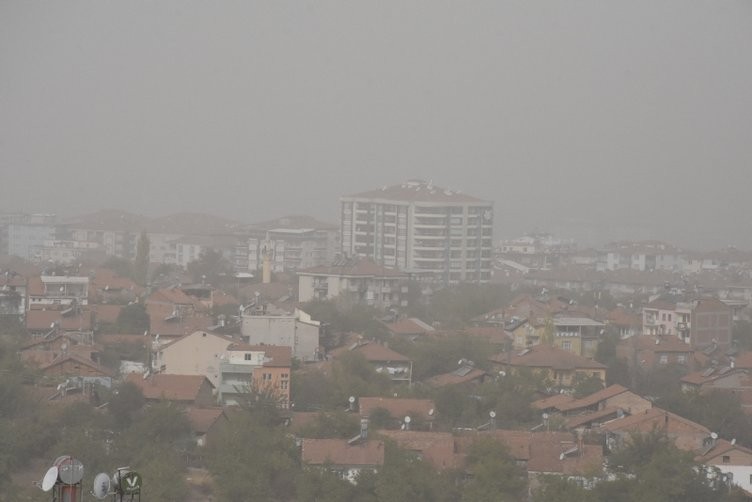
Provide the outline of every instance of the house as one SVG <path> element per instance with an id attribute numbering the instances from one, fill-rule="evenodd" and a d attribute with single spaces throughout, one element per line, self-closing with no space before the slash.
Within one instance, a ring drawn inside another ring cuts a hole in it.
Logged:
<path id="1" fill-rule="evenodd" d="M 186 408 L 185 413 L 196 441 L 197 446 L 202 447 L 211 442 L 211 438 L 222 425 L 229 421 L 222 408 L 191 408 Z"/>
<path id="2" fill-rule="evenodd" d="M 391 419 L 391 425 L 397 428 L 404 423 L 404 418 L 407 416 L 411 417 L 411 421 L 412 427 L 425 427 L 430 428 L 435 417 L 435 404 L 433 400 L 429 399 L 403 398 L 365 397 L 358 398 L 359 413 L 360 417 L 368 419 L 376 410 L 382 410 L 386 412 Z M 405 428 L 411 428 L 410 424 Z"/>
<path id="3" fill-rule="evenodd" d="M 41 373 L 48 377 L 88 377 L 109 387 L 113 376 L 113 372 L 88 358 L 70 352 L 62 354 L 46 365 L 40 368 Z"/>
<path id="4" fill-rule="evenodd" d="M 675 414 L 659 408 L 654 407 L 641 413 L 623 417 L 606 423 L 601 426 L 600 430 L 606 434 L 606 445 L 612 451 L 621 447 L 629 440 L 631 433 L 647 434 L 656 431 L 660 431 L 666 434 L 675 444 L 678 448 L 687 451 L 702 451 L 711 442 L 711 431 L 699 424 Z"/>
<path id="5" fill-rule="evenodd" d="M 704 349 L 711 346 L 717 346 L 726 351 L 731 345 L 732 338 L 733 314 L 732 308 L 716 298 L 701 298 L 686 302 L 675 302 L 663 298 L 659 298 L 646 305 L 643 309 L 643 335 L 676 335 L 696 349 Z"/>
<path id="6" fill-rule="evenodd" d="M 342 294 L 349 295 L 359 302 L 379 308 L 388 308 L 394 306 L 407 307 L 407 285 L 408 275 L 395 269 L 391 269 L 377 264 L 373 260 L 357 258 L 341 258 L 336 260 L 330 266 L 318 266 L 298 271 L 299 285 L 299 302 L 306 302 L 314 300 L 332 299 Z"/>
<path id="7" fill-rule="evenodd" d="M 385 324 L 386 328 L 392 335 L 409 337 L 418 336 L 435 333 L 435 328 L 428 324 L 417 318 L 405 318 L 394 322 Z"/>
<path id="8" fill-rule="evenodd" d="M 146 308 L 150 321 L 150 333 L 154 335 L 158 335 L 164 339 L 168 338 L 173 339 L 202 330 L 206 331 L 214 324 L 211 317 L 202 313 L 185 313 L 169 304 L 147 303 Z"/>
<path id="9" fill-rule="evenodd" d="M 389 348 L 388 346 L 377 343 L 365 341 L 358 341 L 343 349 L 332 351 L 332 355 L 335 359 L 342 356 L 347 353 L 354 353 L 362 355 L 369 364 L 373 366 L 376 372 L 387 375 L 392 381 L 396 382 L 411 383 L 412 379 L 412 373 L 413 361 L 407 357 Z"/>
<path id="10" fill-rule="evenodd" d="M 218 401 L 224 405 L 239 405 L 251 393 L 255 393 L 271 399 L 281 408 L 288 409 L 290 401 L 290 382 L 292 359 L 291 347 L 264 345 L 250 345 L 242 343 L 232 343 L 227 347 L 226 352 L 221 358 L 219 367 L 220 375 L 218 390 Z"/>
<path id="11" fill-rule="evenodd" d="M 436 375 L 427 379 L 424 383 L 430 387 L 437 388 L 455 385 L 474 383 L 483 383 L 488 375 L 486 371 L 475 367 L 469 364 L 462 364 L 460 367 L 453 371 L 447 373 Z"/>
<path id="12" fill-rule="evenodd" d="M 235 340 L 229 337 L 206 331 L 194 331 L 194 332 L 164 343 L 160 336 L 155 336 L 151 351 L 152 371 L 156 373 L 179 375 L 197 375 L 206 376 L 215 388 L 220 384 L 220 365 L 222 361 L 222 356 L 226 354 L 227 349 Z"/>
<path id="13" fill-rule="evenodd" d="M 704 392 L 719 391 L 732 394 L 739 399 L 742 408 L 747 414 L 752 414 L 752 377 L 749 370 L 729 366 L 719 367 L 713 366 L 701 371 L 693 372 L 686 375 L 681 378 L 681 382 L 682 390 L 686 392 Z"/>
<path id="14" fill-rule="evenodd" d="M 606 246 L 599 258 L 598 269 L 603 270 L 616 270 L 625 268 L 642 271 L 653 271 L 657 270 L 672 271 L 678 269 L 680 265 L 680 259 L 682 252 L 677 248 L 669 244 L 658 241 L 622 241 L 610 243 Z"/>
<path id="15" fill-rule="evenodd" d="M 105 304 L 109 303 L 124 304 L 128 302 L 135 301 L 143 294 L 144 288 L 137 285 L 134 281 L 129 278 L 118 275 L 115 271 L 105 268 L 97 268 L 90 278 L 89 291 L 89 298 L 92 303 L 99 304 Z"/>
<path id="16" fill-rule="evenodd" d="M 36 338 L 31 342 L 23 346 L 19 351 L 19 355 L 22 361 L 41 367 L 47 365 L 61 356 L 68 353 L 72 353 L 97 363 L 99 362 L 99 356 L 102 350 L 100 346 L 93 343 L 91 335 L 71 332 L 55 332 L 49 336 Z"/>
<path id="17" fill-rule="evenodd" d="M 602 323 L 586 317 L 581 317 L 557 316 L 552 319 L 553 328 L 554 328 L 553 344 L 560 349 L 574 353 L 582 356 L 591 358 L 595 356 L 596 350 L 605 325 Z"/>
<path id="18" fill-rule="evenodd" d="M 294 358 L 307 362 L 320 360 L 321 355 L 319 350 L 322 325 L 319 321 L 313 320 L 309 314 L 300 309 L 295 308 L 292 314 L 285 312 L 272 312 L 265 309 L 256 309 L 246 308 L 242 314 L 241 335 L 250 344 L 264 344 L 290 347 Z"/>
<path id="19" fill-rule="evenodd" d="M 740 487 L 748 493 L 752 492 L 752 450 L 743 446 L 736 444 L 736 440 L 728 441 L 721 439 L 716 439 L 695 460 L 707 466 L 716 467 L 725 475 L 728 482 Z"/>
<path id="20" fill-rule="evenodd" d="M 33 336 L 39 336 L 59 332 L 68 332 L 91 333 L 93 325 L 93 314 L 91 310 L 86 310 L 75 308 L 71 308 L 64 310 L 31 310 L 26 313 L 26 318 L 25 322 L 27 331 Z"/>
<path id="21" fill-rule="evenodd" d="M 301 461 L 308 466 L 328 469 L 351 483 L 356 485 L 358 476 L 362 472 L 376 472 L 384 465 L 384 443 L 380 440 L 370 440 L 362 437 L 351 440 L 339 439 L 301 439 Z"/>
<path id="22" fill-rule="evenodd" d="M 606 324 L 617 331 L 621 339 L 632 337 L 632 336 L 642 334 L 642 318 L 641 316 L 622 307 L 618 307 L 608 312 L 606 319 Z"/>
<path id="23" fill-rule="evenodd" d="M 132 383 L 140 389 L 146 401 L 170 401 L 187 407 L 210 408 L 217 404 L 214 395 L 214 387 L 204 375 L 185 375 L 163 374 L 142 375 L 135 373 L 131 373 L 126 376 L 125 381 Z"/>
<path id="24" fill-rule="evenodd" d="M 688 344 L 684 342 L 678 337 L 670 335 L 640 335 L 623 340 L 616 346 L 616 353 L 617 357 L 624 360 L 632 367 L 653 368 L 657 366 L 676 364 L 685 366 L 691 369 L 698 363 L 695 350 Z"/>
<path id="25" fill-rule="evenodd" d="M 456 452 L 455 437 L 450 432 L 433 432 L 409 430 L 386 430 L 380 431 L 381 435 L 394 441 L 401 449 L 409 451 L 416 455 L 419 460 L 427 462 L 439 471 L 461 468 L 463 457 Z"/>
<path id="26" fill-rule="evenodd" d="M 74 305 L 79 306 L 88 305 L 89 293 L 89 278 L 76 276 L 49 276 L 44 275 L 37 277 L 33 277 L 29 279 L 27 287 L 29 309 L 56 309 L 63 310 Z"/>
<path id="27" fill-rule="evenodd" d="M 591 412 L 604 410 L 609 408 L 620 409 L 629 414 L 641 413 L 648 409 L 652 408 L 652 402 L 634 393 L 627 388 L 620 385 L 615 384 L 579 399 L 571 399 L 554 402 L 549 398 L 531 403 L 535 408 L 558 411 L 564 415 L 581 415 Z"/>
<path id="28" fill-rule="evenodd" d="M 557 386 L 570 387 L 574 384 L 577 377 L 586 377 L 595 376 L 605 383 L 607 366 L 595 361 L 556 347 L 541 344 L 523 350 L 519 352 L 503 352 L 490 357 L 491 361 L 497 371 L 518 371 L 527 369 L 543 376 Z"/>
<path id="29" fill-rule="evenodd" d="M 478 326 L 472 326 L 463 329 L 462 333 L 474 339 L 478 339 L 483 340 L 494 347 L 498 350 L 505 350 L 509 345 L 513 343 L 513 335 L 502 327 Z"/>

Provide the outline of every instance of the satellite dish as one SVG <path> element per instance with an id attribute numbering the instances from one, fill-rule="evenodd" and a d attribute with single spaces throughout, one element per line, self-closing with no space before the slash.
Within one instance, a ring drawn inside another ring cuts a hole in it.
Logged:
<path id="1" fill-rule="evenodd" d="M 718 434 L 714 432 L 711 433 L 711 437 L 714 441 L 715 440 L 718 438 Z"/>
<path id="2" fill-rule="evenodd" d="M 407 424 L 409 424 L 411 421 L 411 417 L 409 416 L 405 416 L 404 418 L 404 422 Z"/>
<path id="3" fill-rule="evenodd" d="M 435 410 L 432 408 L 428 411 L 428 415 L 431 416 L 433 416 L 435 414 Z"/>
<path id="4" fill-rule="evenodd" d="M 492 410 L 489 413 L 490 418 L 495 418 L 496 416 L 496 412 Z"/>
<path id="5" fill-rule="evenodd" d="M 41 486 L 42 490 L 46 492 L 52 489 L 57 481 L 58 475 L 58 469 L 55 465 L 49 468 L 44 477 Z"/>
<path id="6" fill-rule="evenodd" d="M 503 371 L 499 371 L 499 375 L 502 377 L 505 377 L 506 376 L 506 372 L 502 370 Z"/>
<path id="7" fill-rule="evenodd" d="M 355 398 L 354 396 L 350 396 L 348 399 L 348 402 L 352 404 L 355 402 Z"/>
<path id="8" fill-rule="evenodd" d="M 548 413 L 543 413 L 542 416 L 543 420 L 547 420 L 549 417 Z"/>
<path id="9" fill-rule="evenodd" d="M 108 494 L 110 490 L 111 486 L 111 481 L 109 475 L 106 473 L 100 473 L 95 477 L 94 481 L 92 493 L 94 497 L 100 500 L 104 499 Z"/>
<path id="10" fill-rule="evenodd" d="M 58 469 L 58 476 L 63 483 L 67 485 L 74 485 L 78 483 L 82 480 L 84 473 L 84 468 L 82 463 L 78 460 L 70 456 L 62 456 L 64 457 L 59 457 L 55 464 Z"/>
<path id="11" fill-rule="evenodd" d="M 565 454 L 563 453 L 561 453 L 559 457 L 559 459 L 563 461 L 565 458 Z"/>

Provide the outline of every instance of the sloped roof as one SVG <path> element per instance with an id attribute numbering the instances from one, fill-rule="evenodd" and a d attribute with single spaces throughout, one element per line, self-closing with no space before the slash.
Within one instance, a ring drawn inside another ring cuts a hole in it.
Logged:
<path id="1" fill-rule="evenodd" d="M 436 331 L 434 330 L 436 329 L 417 318 L 405 318 L 392 323 L 386 324 L 387 329 L 393 334 L 400 335 L 406 335 L 423 334 Z"/>
<path id="2" fill-rule="evenodd" d="M 207 315 L 199 313 L 183 316 L 179 319 L 172 321 L 165 320 L 172 315 L 173 309 L 171 305 L 147 304 L 146 309 L 150 319 L 150 332 L 164 336 L 181 336 L 192 333 L 196 331 L 206 331 L 213 323 L 211 318 Z"/>
<path id="3" fill-rule="evenodd" d="M 95 290 L 103 290 L 107 289 L 108 291 L 125 290 L 132 291 L 135 295 L 139 295 L 145 290 L 129 278 L 120 276 L 113 270 L 105 268 L 97 268 L 90 280 L 90 293 Z"/>
<path id="4" fill-rule="evenodd" d="M 432 432 L 405 430 L 386 430 L 380 432 L 380 434 L 396 442 L 399 447 L 403 449 L 419 453 L 422 459 L 430 463 L 436 468 L 440 470 L 460 467 L 461 456 L 455 452 L 455 439 L 450 432 Z"/>
<path id="5" fill-rule="evenodd" d="M 675 335 L 637 335 L 619 343 L 628 344 L 632 344 L 639 350 L 644 350 L 654 352 L 674 352 L 685 353 L 694 352 L 691 346 Z"/>
<path id="6" fill-rule="evenodd" d="M 196 433 L 202 434 L 206 434 L 219 419 L 224 416 L 223 408 L 189 408 L 185 410 L 186 416 L 191 426 L 191 430 Z"/>
<path id="7" fill-rule="evenodd" d="M 174 401 L 195 401 L 201 388 L 205 381 L 211 386 L 211 382 L 203 375 L 186 375 L 156 374 L 144 379 L 142 374 L 131 373 L 126 376 L 126 381 L 133 383 L 142 391 L 144 398 L 154 400 L 164 399 Z"/>
<path id="8" fill-rule="evenodd" d="M 359 414 L 364 417 L 368 417 L 375 409 L 380 408 L 386 409 L 392 417 L 402 419 L 404 416 L 416 414 L 425 420 L 431 420 L 434 418 L 428 413 L 432 410 L 435 410 L 435 404 L 433 400 L 429 399 L 401 398 L 367 397 L 361 397 L 358 399 L 359 409 Z"/>
<path id="9" fill-rule="evenodd" d="M 376 362 L 394 361 L 395 362 L 410 362 L 409 358 L 381 344 L 373 342 L 364 342 L 356 342 L 348 347 L 341 347 L 332 351 L 331 354 L 335 359 L 349 352 L 361 353 L 367 361 Z"/>
<path id="10" fill-rule="evenodd" d="M 616 396 L 625 392 L 629 392 L 629 389 L 618 384 L 614 384 L 610 386 L 584 397 L 562 404 L 559 411 L 569 411 L 589 407 Z"/>
<path id="11" fill-rule="evenodd" d="M 713 447 L 702 455 L 698 456 L 695 460 L 702 463 L 708 463 L 719 456 L 735 450 L 740 452 L 747 456 L 748 459 L 745 465 L 749 465 L 752 460 L 752 449 L 747 448 L 738 444 L 729 442 L 729 441 L 722 439 L 718 439 Z"/>
<path id="12" fill-rule="evenodd" d="M 470 336 L 484 339 L 489 343 L 498 345 L 503 344 L 512 339 L 512 335 L 503 328 L 497 327 L 468 327 L 463 329 L 463 332 Z"/>
<path id="13" fill-rule="evenodd" d="M 147 298 L 146 302 L 147 304 L 164 303 L 175 305 L 188 305 L 197 306 L 198 300 L 182 291 L 182 290 L 176 287 L 170 288 L 162 288 L 155 291 Z"/>
<path id="14" fill-rule="evenodd" d="M 452 385 L 456 385 L 470 382 L 484 378 L 487 374 L 484 370 L 476 368 L 471 368 L 466 371 L 456 370 L 452 372 L 437 375 L 425 380 L 426 384 L 432 387 L 442 387 Z"/>
<path id="15" fill-rule="evenodd" d="M 690 427 L 698 433 L 710 434 L 710 430 L 702 425 L 670 412 L 654 406 L 643 413 L 628 416 L 615 420 L 603 425 L 601 429 L 611 432 L 621 431 L 626 432 L 633 432 L 648 433 L 655 429 L 665 429 L 667 433 L 674 432 L 678 424 Z"/>
<path id="16" fill-rule="evenodd" d="M 599 421 L 613 416 L 617 416 L 620 408 L 611 406 L 603 409 L 584 414 L 572 416 L 566 419 L 566 429 L 573 429 L 585 425 L 594 421 Z"/>
<path id="17" fill-rule="evenodd" d="M 528 367 L 543 367 L 561 370 L 588 369 L 606 369 L 606 366 L 598 362 L 561 349 L 543 344 L 539 344 L 525 350 L 513 353 L 509 359 L 511 366 Z M 507 364 L 507 353 L 501 353 L 491 357 L 492 362 Z"/>
<path id="18" fill-rule="evenodd" d="M 81 356 L 73 352 L 69 352 L 58 357 L 45 366 L 41 367 L 42 372 L 60 365 L 68 361 L 71 361 L 91 368 L 101 375 L 110 377 L 114 376 L 112 371 L 105 367 L 91 360 Z"/>
<path id="19" fill-rule="evenodd" d="M 91 308 L 94 313 L 97 322 L 112 324 L 116 323 L 121 312 L 124 307 L 123 305 L 107 304 L 99 304 L 97 305 L 92 305 Z"/>
<path id="20" fill-rule="evenodd" d="M 26 329 L 34 331 L 43 331 L 52 329 L 51 325 L 54 321 L 60 329 L 67 331 L 75 331 L 79 330 L 88 331 L 92 330 L 92 312 L 89 310 L 82 310 L 76 315 L 63 316 L 62 311 L 54 310 L 42 310 L 34 309 L 26 312 Z"/>
<path id="21" fill-rule="evenodd" d="M 302 461 L 307 464 L 316 465 L 330 464 L 340 466 L 365 466 L 372 467 L 384 465 L 384 442 L 379 440 L 367 440 L 351 445 L 345 439 L 302 439 Z"/>
<path id="22" fill-rule="evenodd" d="M 555 394 L 555 395 L 546 397 L 532 402 L 530 407 L 541 410 L 552 409 L 560 409 L 561 406 L 567 403 L 571 402 L 575 400 L 575 398 L 569 394 Z"/>

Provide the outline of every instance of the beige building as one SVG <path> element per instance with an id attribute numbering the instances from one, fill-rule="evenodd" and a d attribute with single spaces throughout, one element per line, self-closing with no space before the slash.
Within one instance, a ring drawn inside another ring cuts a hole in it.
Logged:
<path id="1" fill-rule="evenodd" d="M 157 337 L 153 343 L 152 352 L 152 371 L 163 374 L 186 375 L 205 375 L 216 389 L 220 382 L 220 365 L 229 345 L 235 341 L 231 338 L 205 331 L 196 331 L 190 334 L 181 337 L 162 345 Z"/>

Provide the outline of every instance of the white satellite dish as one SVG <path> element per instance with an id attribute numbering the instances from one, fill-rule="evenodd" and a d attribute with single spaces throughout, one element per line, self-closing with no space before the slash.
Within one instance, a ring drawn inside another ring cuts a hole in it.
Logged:
<path id="1" fill-rule="evenodd" d="M 718 438 L 718 434 L 714 432 L 712 432 L 711 435 L 710 435 L 713 440 L 716 440 Z"/>
<path id="2" fill-rule="evenodd" d="M 428 411 L 428 415 L 431 416 L 433 416 L 435 414 L 435 410 L 432 408 Z"/>
<path id="3" fill-rule="evenodd" d="M 496 416 L 496 412 L 492 410 L 489 413 L 490 418 L 495 418 Z"/>
<path id="4" fill-rule="evenodd" d="M 77 484 L 82 480 L 84 473 L 84 465 L 78 460 L 69 456 L 58 457 L 54 465 L 58 468 L 58 474 L 61 481 L 67 485 L 73 485 Z"/>
<path id="5" fill-rule="evenodd" d="M 58 475 L 58 469 L 55 465 L 49 468 L 44 477 L 41 486 L 42 490 L 46 492 L 52 489 L 57 481 Z"/>
<path id="6" fill-rule="evenodd" d="M 409 416 L 405 416 L 404 421 L 407 425 L 408 424 L 411 422 L 411 417 Z"/>
<path id="7" fill-rule="evenodd" d="M 355 398 L 354 396 L 350 396 L 348 399 L 349 403 L 353 404 L 355 402 Z"/>
<path id="8" fill-rule="evenodd" d="M 546 413 L 543 413 L 542 416 L 543 420 L 547 420 L 549 417 L 550 416 Z"/>
<path id="9" fill-rule="evenodd" d="M 104 499 L 109 494 L 111 486 L 111 481 L 109 475 L 106 473 L 100 473 L 95 477 L 94 481 L 92 493 L 94 497 L 100 500 Z"/>

